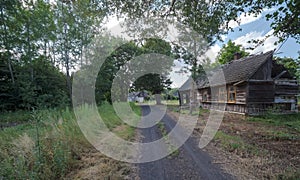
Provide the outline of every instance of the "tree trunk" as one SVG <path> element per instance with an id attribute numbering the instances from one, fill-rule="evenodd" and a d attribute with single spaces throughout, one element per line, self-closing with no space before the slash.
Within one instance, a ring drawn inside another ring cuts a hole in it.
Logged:
<path id="1" fill-rule="evenodd" d="M 191 81 L 191 85 L 190 98 L 189 113 L 191 115 L 194 109 L 195 101 L 196 101 L 194 96 L 195 94 L 195 85 L 193 81 Z"/>
<path id="2" fill-rule="evenodd" d="M 4 23 L 3 22 L 4 28 L 4 44 L 7 50 L 7 54 L 8 66 L 10 73 L 10 74 L 12 81 L 13 86 L 15 83 L 15 81 L 13 71 L 11 60 L 10 58 L 11 58 L 9 50 L 10 50 L 10 48 L 7 37 L 8 36 L 7 27 L 5 23 L 4 12 L 3 14 L 3 9 L 1 6 L 1 19 L 2 19 Z"/>
<path id="3" fill-rule="evenodd" d="M 155 94 L 155 98 L 156 102 L 157 105 L 161 105 L 162 104 L 161 101 L 161 94 Z"/>

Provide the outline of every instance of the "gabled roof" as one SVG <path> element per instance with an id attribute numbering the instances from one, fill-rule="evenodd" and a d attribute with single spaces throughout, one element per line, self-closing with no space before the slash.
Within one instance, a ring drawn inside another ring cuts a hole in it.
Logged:
<path id="1" fill-rule="evenodd" d="M 238 60 L 234 60 L 218 68 L 207 73 L 206 76 L 209 78 L 201 78 L 197 79 L 197 84 L 198 88 L 202 88 L 210 86 L 215 86 L 249 80 L 253 75 L 267 60 L 273 56 L 273 51 L 270 51 L 263 54 L 258 55 L 254 55 L 242 58 Z M 209 83 L 208 81 L 207 79 L 209 79 Z M 221 77 L 224 76 L 224 78 Z M 225 77 L 225 82 L 224 80 Z"/>
<path id="2" fill-rule="evenodd" d="M 192 77 L 189 77 L 182 86 L 177 90 L 182 91 L 190 90 L 191 89 Z"/>

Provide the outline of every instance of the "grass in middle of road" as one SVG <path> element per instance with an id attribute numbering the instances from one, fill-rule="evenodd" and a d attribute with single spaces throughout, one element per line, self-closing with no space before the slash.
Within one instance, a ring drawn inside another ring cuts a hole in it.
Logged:
<path id="1" fill-rule="evenodd" d="M 161 132 L 167 146 L 168 150 L 171 154 L 171 156 L 178 156 L 179 154 L 179 149 L 176 149 L 176 148 L 170 141 L 167 135 L 168 135 L 168 133 L 163 122 L 159 122 L 158 125 L 158 127 Z"/>

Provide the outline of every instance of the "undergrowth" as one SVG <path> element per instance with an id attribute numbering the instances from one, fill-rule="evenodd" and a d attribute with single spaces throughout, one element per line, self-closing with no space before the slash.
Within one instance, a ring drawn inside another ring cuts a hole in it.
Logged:
<path id="1" fill-rule="evenodd" d="M 30 116 L 23 115 L 30 119 L 26 123 L 4 129 L 0 131 L 0 158 L 1 162 L 0 167 L 0 179 L 61 179 L 74 168 L 73 167 L 80 159 L 81 154 L 93 148 L 85 138 L 82 133 L 79 127 L 73 111 L 68 108 L 61 110 L 43 110 L 31 112 Z M 105 123 L 111 130 L 125 123 L 120 121 L 113 110 L 112 106 L 108 104 L 104 104 L 98 109 Z M 134 136 L 134 130 L 127 125 L 120 134 L 120 136 L 130 139 Z M 137 114 L 141 113 L 139 107 L 131 105 Z M 17 116 L 19 115 L 11 115 L 11 117 Z M 23 119 L 22 114 L 19 117 Z"/>

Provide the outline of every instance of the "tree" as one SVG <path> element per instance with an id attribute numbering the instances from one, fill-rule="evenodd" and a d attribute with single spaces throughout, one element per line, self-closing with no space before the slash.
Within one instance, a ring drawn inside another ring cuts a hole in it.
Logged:
<path id="1" fill-rule="evenodd" d="M 101 4 L 101 1 L 81 0 L 83 1 L 57 1 L 57 2 L 54 8 L 56 21 L 56 25 L 57 29 L 56 34 L 57 37 L 55 43 L 54 57 L 58 59 L 58 63 L 62 65 L 64 70 L 66 73 L 66 86 L 68 87 L 70 99 L 72 91 L 71 73 L 75 68 L 77 66 L 83 66 L 83 62 L 82 57 L 84 48 L 90 43 L 95 34 L 99 33 L 101 29 L 98 25 L 103 19 L 108 12 Z"/>
<path id="2" fill-rule="evenodd" d="M 258 0 L 260 1 L 239 0 L 235 0 L 234 3 L 237 7 L 239 7 L 241 12 L 245 12 L 258 14 L 265 10 L 265 9 L 269 9 L 276 8 L 276 11 L 271 11 L 265 15 L 267 19 L 272 21 L 271 26 L 274 31 L 274 34 L 278 37 L 281 42 L 290 37 L 295 38 L 299 44 L 300 42 L 300 32 L 299 28 L 300 14 L 300 0 L 270 0 L 266 1 Z"/>
<path id="3" fill-rule="evenodd" d="M 291 75 L 295 77 L 299 80 L 300 80 L 300 57 L 299 55 L 298 59 L 295 59 L 287 57 L 282 57 L 284 58 L 278 57 L 274 57 L 274 59 L 275 59 L 277 63 L 284 65 L 285 69 L 286 67 L 287 69 Z"/>
<path id="4" fill-rule="evenodd" d="M 231 0 L 225 0 L 209 1 L 205 0 L 191 1 L 181 1 L 177 0 L 167 1 L 148 1 L 144 0 L 140 1 L 124 1 L 114 0 L 108 2 L 108 6 L 113 10 L 120 16 L 125 16 L 131 18 L 162 18 L 166 20 L 169 19 L 174 19 L 201 34 L 206 41 L 213 44 L 217 39 L 221 40 L 221 35 L 226 34 L 229 21 L 238 17 L 237 12 L 241 9 L 233 4 Z"/>
<path id="5" fill-rule="evenodd" d="M 172 84 L 171 80 L 166 76 L 168 76 L 168 72 L 170 69 L 172 65 L 167 61 L 165 61 L 163 66 L 155 68 L 159 68 L 162 73 L 163 74 L 150 73 L 138 78 L 133 84 L 132 87 L 135 91 L 141 91 L 146 90 L 152 93 L 153 94 L 155 94 L 156 104 L 161 104 L 161 94 L 165 88 L 170 88 L 171 83 Z M 161 39 L 154 38 L 150 38 L 145 40 L 145 44 L 142 47 L 143 53 L 146 54 L 154 53 L 167 56 L 171 56 L 172 55 L 171 50 L 172 49 L 169 43 Z M 159 59 L 163 61 L 165 60 L 163 59 Z"/>
<path id="6" fill-rule="evenodd" d="M 234 58 L 235 53 L 239 53 L 241 57 L 244 57 L 249 55 L 250 54 L 243 49 L 241 45 L 237 45 L 233 42 L 230 39 L 227 44 L 223 46 L 219 53 L 218 52 L 217 61 L 221 64 L 225 64 L 233 60 Z"/>
<path id="7" fill-rule="evenodd" d="M 27 64 L 16 67 L 16 82 L 18 90 L 18 97 L 19 97 L 16 101 L 18 108 L 26 109 L 29 110 L 33 107 L 38 108 L 62 107 L 68 104 L 69 102 L 67 90 L 65 84 L 65 79 L 64 74 L 55 67 L 45 58 L 41 57 L 38 59 L 34 59 L 31 64 Z M 32 81 L 30 73 L 32 69 L 34 73 Z"/>
<path id="8" fill-rule="evenodd" d="M 136 43 L 132 41 L 127 43 L 126 43 L 117 48 L 109 57 L 107 57 L 105 61 L 101 67 L 97 77 L 96 84 L 96 100 L 99 104 L 100 103 L 104 101 L 111 102 L 111 91 L 112 83 L 118 71 L 124 66 L 126 62 L 130 61 L 134 57 L 142 54 L 142 49 L 135 44 Z M 126 96 L 122 98 L 122 99 L 126 101 L 127 99 L 127 95 L 125 91 L 123 91 L 119 93 L 123 95 L 126 94 Z M 131 84 L 130 79 L 124 79 L 124 81 L 129 81 L 123 83 L 127 84 Z M 120 90 L 124 90 L 122 87 Z"/>
<path id="9" fill-rule="evenodd" d="M 170 85 L 172 84 L 171 80 L 165 76 L 162 76 L 158 74 L 150 73 L 139 78 L 135 81 L 133 85 L 133 89 L 137 91 L 137 90 L 142 91 L 146 90 L 150 92 L 155 95 L 156 103 L 157 105 L 161 104 L 161 93 L 166 89 L 170 89 Z"/>

